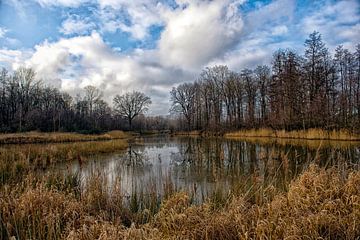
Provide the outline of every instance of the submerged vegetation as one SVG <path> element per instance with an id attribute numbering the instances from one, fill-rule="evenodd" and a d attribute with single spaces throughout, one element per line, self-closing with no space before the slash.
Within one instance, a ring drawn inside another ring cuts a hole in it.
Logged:
<path id="1" fill-rule="evenodd" d="M 204 239 L 282 239 L 286 238 L 295 239 L 303 238 L 317 239 L 321 238 L 332 239 L 355 239 L 360 236 L 360 175 L 358 170 L 338 168 L 323 169 L 312 164 L 301 176 L 290 184 L 287 192 L 282 192 L 271 186 L 254 193 L 262 197 L 250 198 L 247 193 L 229 194 L 221 204 L 217 204 L 215 197 L 200 205 L 192 205 L 190 196 L 185 193 L 171 194 L 155 211 L 151 210 L 151 204 L 142 208 L 134 195 L 130 204 L 125 204 L 121 195 L 121 186 L 115 185 L 109 189 L 103 183 L 104 179 L 95 174 L 92 181 L 83 191 L 76 192 L 79 182 L 57 177 L 56 184 L 47 177 L 39 180 L 29 177 L 22 184 L 12 188 L 4 186 L 0 193 L 1 222 L 0 227 L 1 238 L 5 239 L 13 236 L 19 239 Z M 159 202 L 150 198 L 142 199 L 142 203 Z"/>

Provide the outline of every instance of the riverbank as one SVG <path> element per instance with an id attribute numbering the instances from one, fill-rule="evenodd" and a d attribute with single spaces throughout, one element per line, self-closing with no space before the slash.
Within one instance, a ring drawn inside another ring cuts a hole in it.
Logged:
<path id="1" fill-rule="evenodd" d="M 124 150 L 128 148 L 128 143 L 127 139 L 114 139 L 116 140 L 104 141 L 93 141 L 81 142 L 63 143 L 41 144 L 30 144 L 22 145 L 18 144 L 14 145 L 6 145 L 0 146 L 0 186 L 10 182 L 21 182 L 25 175 L 33 171 L 40 170 L 44 170 L 50 166 L 57 163 L 63 162 L 78 161 L 80 165 L 87 160 L 87 157 L 101 154 L 112 153 Z"/>
<path id="2" fill-rule="evenodd" d="M 185 193 L 175 193 L 162 202 L 160 208 L 154 213 L 150 210 L 150 206 L 143 208 L 137 207 L 138 202 L 135 198 L 131 201 L 130 208 L 124 205 L 121 197 L 121 186 L 112 187 L 110 192 L 102 183 L 103 179 L 94 176 L 93 181 L 85 191 L 81 192 L 77 190 L 78 184 L 75 178 L 48 178 L 37 181 L 29 178 L 20 185 L 11 188 L 3 188 L 0 194 L 0 215 L 1 219 L 0 228 L 0 239 L 6 239 L 12 237 L 19 239 L 202 239 L 262 239 L 266 238 L 277 239 L 290 239 L 306 237 L 316 239 L 355 239 L 360 236 L 360 208 L 360 172 L 355 170 L 345 170 L 341 168 L 333 168 L 326 170 L 312 165 L 294 181 L 290 184 L 287 192 L 278 192 L 274 187 L 269 187 L 258 192 L 257 197 L 250 200 L 245 193 L 230 195 L 222 205 L 218 205 L 215 201 L 209 201 L 198 206 L 192 205 L 190 197 Z"/>
<path id="3" fill-rule="evenodd" d="M 51 132 L 53 133 L 34 132 L 16 133 L 4 134 L 0 134 L 0 144 L 18 144 L 41 143 L 60 143 L 75 142 L 98 141 L 110 140 L 121 139 L 125 139 L 130 137 L 131 135 L 122 131 L 112 131 L 102 134 L 89 134 L 71 133 Z"/>
<path id="4" fill-rule="evenodd" d="M 347 130 L 334 130 L 330 131 L 321 129 L 312 129 L 291 131 L 279 130 L 275 130 L 269 129 L 263 128 L 265 129 L 254 129 L 225 132 L 198 131 L 183 131 L 175 132 L 174 135 L 179 136 L 201 136 L 206 137 L 223 136 L 227 138 L 277 138 L 282 139 L 315 140 L 327 140 L 350 141 L 360 141 L 360 134 L 354 133 Z"/>
<path id="5" fill-rule="evenodd" d="M 33 132 L 17 134 L 6 134 L 0 135 L 0 186 L 12 182 L 20 183 L 25 176 L 31 172 L 39 170 L 45 170 L 50 166 L 62 162 L 78 161 L 80 165 L 87 160 L 87 157 L 102 154 L 112 153 L 124 150 L 128 148 L 128 141 L 132 139 L 130 134 L 119 131 L 113 131 L 105 134 L 97 135 L 89 135 L 73 133 L 43 133 Z"/>
<path id="6" fill-rule="evenodd" d="M 258 137 L 274 138 L 295 139 L 318 140 L 329 140 L 350 141 L 360 141 L 360 134 L 353 133 L 347 130 L 334 130 L 330 131 L 321 129 L 312 129 L 304 130 L 288 131 L 282 130 L 260 129 L 253 129 L 249 130 L 242 130 L 234 132 L 227 133 L 223 136 L 231 138 Z"/>

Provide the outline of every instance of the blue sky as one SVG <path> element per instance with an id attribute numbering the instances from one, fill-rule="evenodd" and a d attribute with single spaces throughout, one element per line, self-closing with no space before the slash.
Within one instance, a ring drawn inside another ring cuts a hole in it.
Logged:
<path id="1" fill-rule="evenodd" d="M 306 1 L 284 0 L 247 1 L 243 0 L 131 0 L 0 0 L 0 66 L 13 70 L 21 66 L 33 67 L 45 84 L 53 85 L 74 95 L 82 91 L 83 87 L 90 84 L 102 89 L 109 104 L 115 94 L 119 94 L 136 89 L 142 91 L 151 96 L 154 104 L 151 109 L 151 114 L 166 114 L 169 106 L 169 90 L 178 84 L 195 80 L 203 67 L 226 63 L 235 72 L 247 67 L 270 63 L 273 52 L 279 48 L 290 48 L 302 52 L 305 38 L 314 30 L 320 31 L 331 52 L 339 43 L 352 50 L 360 38 L 360 0 L 335 1 L 331 0 Z"/>

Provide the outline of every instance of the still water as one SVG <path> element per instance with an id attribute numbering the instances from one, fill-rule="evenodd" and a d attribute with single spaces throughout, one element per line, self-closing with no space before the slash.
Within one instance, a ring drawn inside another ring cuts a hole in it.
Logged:
<path id="1" fill-rule="evenodd" d="M 293 179 L 312 163 L 325 167 L 330 167 L 334 165 L 339 165 L 343 167 L 358 168 L 360 160 L 360 143 L 301 141 L 297 141 L 251 140 L 236 140 L 220 138 L 178 137 L 164 136 L 160 137 L 147 137 L 139 139 L 136 143 L 132 143 L 127 151 L 103 156 L 94 156 L 80 166 L 79 162 L 74 162 L 69 165 L 61 165 L 56 167 L 56 171 L 78 173 L 85 184 L 88 178 L 95 173 L 103 173 L 109 183 L 119 180 L 124 196 L 128 196 L 135 191 L 146 192 L 155 190 L 160 197 L 169 185 L 177 191 L 183 190 L 192 193 L 197 201 L 201 202 L 216 191 L 228 192 L 236 186 L 252 186 L 255 182 L 264 186 L 273 185 L 278 188 L 285 190 L 289 182 Z"/>

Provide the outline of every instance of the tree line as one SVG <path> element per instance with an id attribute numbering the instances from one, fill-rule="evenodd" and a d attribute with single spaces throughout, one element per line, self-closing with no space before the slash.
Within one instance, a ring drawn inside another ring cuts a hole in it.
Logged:
<path id="1" fill-rule="evenodd" d="M 134 124 L 136 129 L 147 128 L 164 128 L 161 117 L 155 118 L 145 118 L 143 115 L 147 110 L 151 102 L 150 98 L 139 92 L 129 92 L 122 95 L 117 95 L 114 99 L 114 107 L 110 107 L 108 103 L 103 100 L 103 93 L 97 88 L 90 85 L 85 87 L 82 93 L 73 98 L 67 93 L 60 91 L 56 88 L 44 85 L 41 81 L 37 80 L 34 70 L 30 68 L 19 68 L 11 74 L 5 69 L 0 70 L 0 132 L 18 132 L 34 130 L 45 131 L 74 131 L 92 133 L 107 131 L 115 129 L 130 130 Z M 138 116 L 142 116 L 141 121 L 133 123 L 134 118 Z"/>
<path id="2" fill-rule="evenodd" d="M 318 32 L 312 32 L 305 42 L 305 51 L 302 56 L 290 49 L 276 51 L 273 55 L 271 66 L 259 66 L 254 69 L 244 69 L 239 72 L 229 70 L 227 66 L 219 66 L 209 67 L 203 70 L 195 82 L 185 83 L 173 88 L 171 92 L 172 112 L 179 116 L 179 128 L 185 130 L 216 130 L 265 127 L 290 130 L 314 128 L 334 129 L 345 128 L 353 130 L 360 130 L 360 44 L 356 44 L 355 51 L 351 52 L 342 46 L 336 47 L 334 57 L 330 53 Z"/>
<path id="3" fill-rule="evenodd" d="M 302 56 L 290 49 L 276 51 L 273 55 L 271 66 L 262 65 L 252 69 L 244 69 L 238 72 L 230 70 L 227 66 L 216 66 L 205 68 L 194 82 L 184 83 L 173 88 L 170 93 L 172 105 L 170 112 L 175 114 L 166 117 L 158 116 L 144 116 L 152 100 L 144 94 L 136 91 L 115 96 L 112 107 L 105 101 L 101 90 L 93 86 L 85 86 L 82 92 L 74 97 L 54 87 L 47 86 L 36 78 L 35 70 L 27 68 L 20 68 L 10 74 L 5 68 L 0 71 L 0 132 L 18 132 L 34 130 L 45 131 L 66 131 L 99 132 L 117 129 L 126 130 L 204 130 L 217 131 L 264 127 L 289 130 L 313 128 L 335 129 L 344 128 L 360 131 L 360 43 L 353 53 L 342 46 L 337 47 L 333 56 L 326 47 L 319 33 L 314 31 L 305 42 L 305 51 Z"/>

